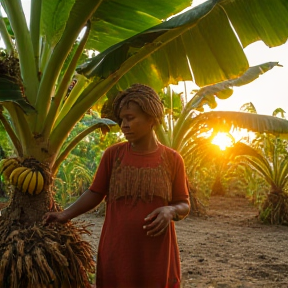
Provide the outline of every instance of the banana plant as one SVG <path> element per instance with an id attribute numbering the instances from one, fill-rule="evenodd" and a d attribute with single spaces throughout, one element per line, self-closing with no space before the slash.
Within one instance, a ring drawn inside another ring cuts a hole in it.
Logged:
<path id="1" fill-rule="evenodd" d="M 287 225 L 288 221 L 288 195 L 287 190 L 288 176 L 287 178 L 288 167 L 287 141 L 268 134 L 264 134 L 257 141 L 261 141 L 261 145 L 256 148 L 251 147 L 243 143 L 239 144 L 238 151 L 241 156 L 239 160 L 240 162 L 253 168 L 259 175 L 270 187 L 268 192 L 260 207 L 260 219 L 271 224 L 280 224 Z"/>
<path id="2" fill-rule="evenodd" d="M 237 143 L 223 152 L 215 154 L 211 153 L 215 150 L 211 148 L 211 139 L 200 137 L 212 131 L 210 138 L 212 138 L 219 132 L 223 132 L 229 134 L 231 130 L 236 128 L 241 129 L 246 129 L 253 132 L 260 137 L 266 133 L 274 134 L 274 137 L 287 137 L 287 120 L 273 116 L 253 114 L 255 113 L 227 111 L 212 111 L 210 112 L 203 113 L 193 118 L 193 121 L 187 138 L 183 137 L 183 144 L 186 140 L 186 145 L 183 145 L 183 158 L 184 156 L 186 166 L 188 166 L 192 174 L 194 173 L 196 168 L 199 167 L 199 163 L 204 163 L 215 158 L 219 163 L 218 175 L 223 174 L 223 169 L 225 170 L 229 161 L 233 161 L 236 156 L 244 155 L 250 151 L 250 155 L 254 150 L 247 150 L 243 150 L 239 149 L 241 142 Z M 275 128 L 273 131 L 268 128 L 272 126 Z M 191 135 L 195 135 L 193 142 Z M 256 147 L 255 140 L 252 144 Z M 277 122 L 277 128 L 274 126 Z M 189 139 L 190 143 L 185 139 Z M 234 157 L 230 156 L 234 154 Z"/>
<path id="3" fill-rule="evenodd" d="M 56 196 L 58 200 L 57 202 L 64 207 L 72 203 L 83 193 L 83 190 L 86 190 L 93 178 L 93 172 L 89 169 L 87 169 L 87 166 L 81 158 L 73 154 L 72 157 L 69 157 L 70 161 L 61 166 L 61 172 L 60 174 L 61 178 L 56 178 L 55 184 L 59 189 Z M 83 186 L 86 186 L 86 189 L 83 189 Z M 79 189 L 82 192 L 82 193 L 79 193 Z"/>
<path id="4" fill-rule="evenodd" d="M 280 120 L 282 124 L 282 131 L 278 126 L 272 129 L 273 121 L 278 125 L 278 118 L 260 117 L 251 115 L 247 113 L 229 114 L 229 113 L 213 111 L 212 116 L 209 112 L 203 113 L 197 113 L 204 111 L 204 104 L 215 110 L 217 106 L 217 99 L 223 100 L 232 96 L 234 86 L 241 86 L 249 84 L 256 79 L 262 74 L 270 70 L 275 66 L 279 66 L 279 62 L 268 62 L 251 67 L 242 75 L 234 79 L 228 80 L 215 84 L 205 86 L 196 91 L 189 101 L 185 103 L 183 95 L 175 93 L 169 86 L 166 93 L 161 93 L 162 100 L 166 108 L 165 115 L 165 119 L 162 126 L 157 127 L 156 133 L 161 142 L 174 149 L 184 156 L 185 154 L 189 153 L 190 146 L 186 144 L 192 141 L 194 136 L 204 133 L 205 127 L 209 127 L 206 132 L 213 127 L 208 123 L 215 121 L 219 118 L 219 123 L 222 131 L 225 127 L 224 123 L 227 122 L 225 132 L 229 132 L 232 126 L 236 128 L 245 128 L 249 130 L 261 132 L 263 129 L 262 125 L 266 126 L 269 118 L 272 125 L 267 130 L 282 133 L 286 131 L 288 122 Z M 220 132 L 213 124 L 214 134 Z M 224 117 L 230 117 L 231 123 Z M 244 117 L 236 122 L 237 117 Z M 235 115 L 235 120 L 233 123 L 233 115 Z M 207 117 L 207 125 L 205 123 Z"/>
<path id="5" fill-rule="evenodd" d="M 287 189 L 288 156 L 287 151 L 287 140 L 281 140 L 279 137 L 264 133 L 254 140 L 251 146 L 241 142 L 236 142 L 233 146 L 229 147 L 224 151 L 215 151 L 209 138 L 203 138 L 198 140 L 199 144 L 194 146 L 193 154 L 194 166 L 199 169 L 209 163 L 210 167 L 215 162 L 218 166 L 215 183 L 221 188 L 220 174 L 224 176 L 227 172 L 230 173 L 232 169 L 227 169 L 229 165 L 237 163 L 237 167 L 241 166 L 245 168 L 250 169 L 258 174 L 257 178 L 264 180 L 269 188 L 265 195 L 261 195 L 261 202 L 259 206 L 259 217 L 261 220 L 271 224 L 282 224 L 287 225 L 288 221 L 287 214 L 287 202 L 288 198 Z"/>
<path id="6" fill-rule="evenodd" d="M 156 133 L 159 140 L 166 145 L 175 149 L 183 156 L 187 170 L 190 184 L 195 181 L 194 177 L 196 167 L 195 163 L 206 162 L 203 158 L 195 160 L 195 152 L 201 150 L 209 151 L 209 158 L 212 156 L 211 152 L 216 150 L 211 145 L 211 140 L 220 131 L 225 130 L 231 138 L 234 144 L 235 140 L 229 132 L 230 128 L 222 124 L 217 127 L 213 126 L 213 134 L 211 135 L 210 139 L 200 138 L 201 134 L 205 133 L 204 128 L 200 129 L 201 125 L 198 121 L 197 115 L 197 111 L 203 111 L 206 104 L 213 109 L 217 106 L 217 99 L 228 99 L 233 93 L 233 87 L 238 86 L 247 85 L 264 73 L 276 66 L 281 66 L 276 62 L 263 63 L 263 64 L 251 67 L 240 77 L 200 88 L 192 97 L 189 102 L 185 103 L 187 97 L 183 97 L 182 93 L 177 94 L 170 86 L 166 89 L 165 93 L 161 93 L 160 96 L 165 107 L 165 116 L 161 126 L 157 126 Z M 223 177 L 223 171 L 227 169 L 227 164 L 225 160 L 225 151 L 221 153 L 216 151 L 214 162 L 215 166 L 216 176 L 212 189 L 212 193 L 222 194 L 225 193 L 221 183 L 221 174 Z M 198 204 L 196 193 L 191 193 L 195 190 L 190 187 L 191 211 L 193 213 L 201 208 Z M 208 133 L 212 128 L 207 126 L 206 133 Z M 246 120 L 245 127 L 249 129 L 249 125 Z M 249 121 L 255 122 L 253 115 Z M 205 152 L 200 154 L 205 157 Z"/>
<path id="7" fill-rule="evenodd" d="M 177 14 L 192 3 L 187 0 L 130 1 L 124 0 L 31 0 L 31 19 L 28 27 L 20 0 L 0 0 L 2 6 L 7 16 L 0 16 L 0 32 L 7 48 L 0 56 L 0 105 L 10 115 L 1 117 L 1 121 L 14 146 L 14 157 L 7 162 L 2 162 L 0 170 L 7 176 L 7 180 L 16 179 L 12 184 L 14 188 L 9 205 L 0 215 L 0 244 L 1 274 L 0 286 L 4 288 L 20 286 L 24 287 L 89 287 L 87 272 L 93 271 L 94 267 L 91 246 L 81 240 L 80 234 L 86 230 L 72 224 L 44 228 L 40 219 L 46 211 L 59 209 L 53 198 L 53 180 L 61 163 L 76 144 L 94 129 L 115 125 L 111 120 L 100 119 L 67 142 L 68 136 L 89 109 L 114 91 L 123 89 L 135 82 L 147 84 L 159 91 L 171 83 L 177 84 L 178 80 L 192 80 L 200 87 L 235 78 L 244 73 L 250 66 L 242 48 L 260 39 L 271 48 L 286 43 L 288 32 L 288 3 L 284 0 L 211 0 L 181 14 Z M 27 167 L 27 178 L 15 173 L 18 167 Z M 44 187 L 39 185 L 39 174 L 44 178 Z M 98 55 L 89 59 L 91 49 Z M 24 261 L 21 269 L 15 264 Z"/>

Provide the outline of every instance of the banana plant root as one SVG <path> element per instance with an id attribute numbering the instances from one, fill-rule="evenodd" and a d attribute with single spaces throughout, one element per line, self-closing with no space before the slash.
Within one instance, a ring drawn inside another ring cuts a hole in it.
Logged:
<path id="1" fill-rule="evenodd" d="M 0 217 L 0 233 L 1 237 L 0 244 L 0 288 L 30 288 L 34 287 L 45 288 L 90 288 L 88 273 L 95 273 L 95 264 L 93 258 L 93 252 L 89 243 L 82 240 L 82 234 L 90 234 L 83 222 L 81 225 L 70 222 L 66 224 L 51 224 L 45 227 L 40 223 L 36 223 L 29 227 L 23 227 L 22 224 Z"/>

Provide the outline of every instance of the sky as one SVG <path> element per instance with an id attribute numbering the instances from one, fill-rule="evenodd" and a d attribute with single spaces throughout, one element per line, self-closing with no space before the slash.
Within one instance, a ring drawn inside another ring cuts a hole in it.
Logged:
<path id="1" fill-rule="evenodd" d="M 242 87 L 235 87 L 233 95 L 229 99 L 217 101 L 218 105 L 217 110 L 226 110 L 238 111 L 243 104 L 250 102 L 255 106 L 258 114 L 272 115 L 273 111 L 278 108 L 281 108 L 288 113 L 288 45 L 287 41 L 284 45 L 272 48 L 269 48 L 262 43 L 264 42 L 258 42 L 251 45 L 244 49 L 248 59 L 250 66 L 252 66 L 272 61 L 279 62 L 283 67 L 276 66 L 271 70 L 268 71 L 252 82 Z M 286 115 L 288 119 L 288 114 Z"/>
<path id="2" fill-rule="evenodd" d="M 215 110 L 222 111 L 238 111 L 243 104 L 250 102 L 255 106 L 258 114 L 262 114 L 271 115 L 275 109 L 280 108 L 287 112 L 286 116 L 288 119 L 288 41 L 283 45 L 273 48 L 269 48 L 262 43 L 264 42 L 257 42 L 250 45 L 244 49 L 250 66 L 258 65 L 267 62 L 279 62 L 283 67 L 276 67 L 262 75 L 254 81 L 242 87 L 234 87 L 234 93 L 229 99 L 223 100 L 217 100 L 218 105 Z M 28 20 L 30 17 L 30 0 L 22 0 L 23 8 Z M 202 3 L 206 0 L 193 0 L 193 7 Z M 0 47 L 3 47 L 0 40 Z"/>
<path id="3" fill-rule="evenodd" d="M 276 66 L 267 72 L 261 75 L 254 81 L 244 86 L 238 87 L 233 87 L 233 93 L 230 98 L 223 100 L 217 99 L 218 107 L 213 110 L 222 111 L 240 111 L 240 107 L 244 104 L 251 102 L 254 106 L 258 114 L 272 115 L 273 111 L 278 108 L 281 108 L 288 113 L 288 41 L 283 45 L 273 48 L 269 48 L 262 43 L 264 42 L 258 42 L 250 45 L 246 48 L 244 50 L 249 62 L 250 67 L 267 62 L 279 62 L 283 67 Z M 176 92 L 184 91 L 182 84 Z M 204 111 L 211 111 L 207 106 Z M 192 85 L 191 90 L 196 87 Z M 288 114 L 284 115 L 288 118 Z"/>

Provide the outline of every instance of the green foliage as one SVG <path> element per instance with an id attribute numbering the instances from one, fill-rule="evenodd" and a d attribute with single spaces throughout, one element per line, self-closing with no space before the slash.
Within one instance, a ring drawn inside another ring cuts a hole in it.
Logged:
<path id="1" fill-rule="evenodd" d="M 91 165 L 93 163 L 82 163 L 86 160 L 80 157 L 70 154 L 67 160 L 62 163 L 61 168 L 58 173 L 57 177 L 55 180 L 56 198 L 58 203 L 65 207 L 75 201 L 88 187 L 89 183 L 91 183 L 93 176 L 92 170 L 89 169 L 89 164 Z"/>
<path id="2" fill-rule="evenodd" d="M 259 175 L 255 170 L 242 164 L 237 161 L 233 161 L 231 166 L 229 170 L 225 176 L 224 175 L 224 180 L 227 184 L 227 195 L 232 196 L 240 196 L 248 198 L 252 204 L 258 207 L 263 201 L 269 191 L 269 187 L 265 181 Z"/>
<path id="3" fill-rule="evenodd" d="M 178 93 L 174 91 L 171 87 L 172 86 L 167 86 L 165 94 L 163 91 L 159 92 L 159 95 L 165 108 L 164 114 L 165 112 L 166 117 L 168 116 L 172 117 L 173 121 L 176 121 L 179 117 L 183 109 L 184 105 L 183 97 L 183 93 Z"/>
<path id="4" fill-rule="evenodd" d="M 115 127 L 115 132 L 111 132 L 104 134 L 102 134 L 97 131 L 93 132 L 88 135 L 76 146 L 62 163 L 55 179 L 55 199 L 61 206 L 66 207 L 77 199 L 85 190 L 89 188 L 104 151 L 107 147 L 115 143 L 123 141 L 123 139 Z M 78 133 L 77 129 L 81 129 L 85 128 L 85 121 L 78 123 L 77 127 L 73 133 Z M 73 138 L 75 136 L 71 135 L 69 136 Z"/>
<path id="5" fill-rule="evenodd" d="M 264 221 L 274 224 L 284 224 L 288 223 L 288 203 L 287 198 L 288 179 L 287 175 L 288 171 L 288 144 L 286 140 L 283 140 L 276 136 L 264 133 L 265 134 L 258 134 L 249 146 L 242 143 L 238 145 L 237 158 L 240 164 L 253 169 L 253 173 L 257 172 L 257 177 L 254 178 L 254 184 L 256 179 L 261 185 L 252 195 L 254 202 L 258 203 L 260 218 Z M 250 175 L 246 173 L 246 178 Z"/>
<path id="6" fill-rule="evenodd" d="M 67 144 L 67 137 L 86 112 L 94 106 L 112 91 L 124 89 L 136 82 L 150 85 L 158 91 L 172 83 L 176 84 L 181 80 L 192 80 L 201 87 L 229 80 L 224 86 L 244 85 L 277 64 L 263 65 L 249 68 L 243 47 L 260 39 L 271 47 L 285 43 L 288 33 L 285 20 L 279 21 L 279 15 L 286 19 L 287 3 L 280 0 L 263 2 L 259 0 L 245 1 L 247 8 L 244 13 L 242 0 L 233 1 L 211 0 L 185 12 L 177 14 L 190 5 L 191 1 L 175 0 L 148 1 L 144 4 L 140 1 L 113 1 L 75 0 L 63 1 L 57 0 L 32 2 L 30 27 L 28 27 L 20 1 L 0 0 L 8 18 L 1 17 L 1 34 L 11 38 L 8 25 L 12 28 L 17 50 L 9 49 L 9 55 L 18 56 L 22 81 L 18 86 L 12 85 L 8 93 L 3 93 L 3 104 L 11 116 L 11 129 L 6 128 L 18 154 L 22 157 L 33 156 L 42 162 L 48 162 L 52 168 L 52 174 L 56 173 L 61 162 L 81 138 L 79 134 L 72 140 L 68 150 L 63 155 L 63 145 Z M 174 143 L 169 139 L 169 146 L 179 150 L 183 147 L 191 134 L 181 126 L 186 115 L 181 108 L 170 113 L 171 117 L 176 117 L 180 119 Z M 217 94 L 204 96 L 210 107 L 216 107 L 215 96 L 226 99 L 231 93 L 230 88 L 221 86 Z M 67 99 L 67 88 L 76 77 L 78 82 Z M 88 50 L 98 51 L 97 55 L 87 59 Z M 24 103 L 19 104 L 12 96 L 20 97 L 22 91 Z M 271 38 L 261 29 L 254 29 L 259 25 L 271 33 Z M 246 20 L 244 26 L 237 13 Z M 180 103 L 173 103 L 173 108 L 180 107 Z M 257 24 L 252 16 L 257 12 Z M 267 18 L 273 24 L 273 28 L 267 24 Z M 204 98 L 198 94 L 197 102 Z M 6 45 L 10 42 L 3 37 Z M 25 110 L 19 111 L 19 105 Z M 38 151 L 31 147 L 39 147 Z M 23 92 L 19 87 L 24 87 Z M 168 125 L 172 124 L 169 119 Z"/>
<path id="7" fill-rule="evenodd" d="M 212 186 L 214 182 L 214 175 L 210 172 L 214 170 L 213 169 L 210 165 L 210 167 L 201 166 L 197 168 L 193 174 L 192 174 L 188 172 L 187 174 L 189 181 L 195 192 L 195 195 L 200 202 L 205 206 L 209 206 L 209 201 L 211 194 Z"/>

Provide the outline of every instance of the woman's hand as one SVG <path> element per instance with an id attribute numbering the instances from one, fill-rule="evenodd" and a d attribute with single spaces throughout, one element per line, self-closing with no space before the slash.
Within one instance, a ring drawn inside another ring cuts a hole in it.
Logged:
<path id="1" fill-rule="evenodd" d="M 159 236 L 160 235 L 164 233 L 169 225 L 175 214 L 175 210 L 173 206 L 164 206 L 156 209 L 145 218 L 144 220 L 147 224 L 143 225 L 143 229 L 147 231 L 147 235 L 153 237 Z"/>
<path id="2" fill-rule="evenodd" d="M 63 224 L 69 221 L 70 220 L 68 216 L 65 212 L 66 211 L 61 211 L 63 212 L 47 212 L 43 217 L 43 225 L 47 225 L 53 222 L 57 222 Z"/>
<path id="3" fill-rule="evenodd" d="M 87 189 L 73 204 L 66 209 L 60 212 L 50 212 L 46 213 L 43 217 L 43 225 L 47 225 L 52 222 L 65 223 L 74 218 L 86 212 L 99 205 L 104 198 L 104 194 L 90 191 L 92 190 Z"/>

